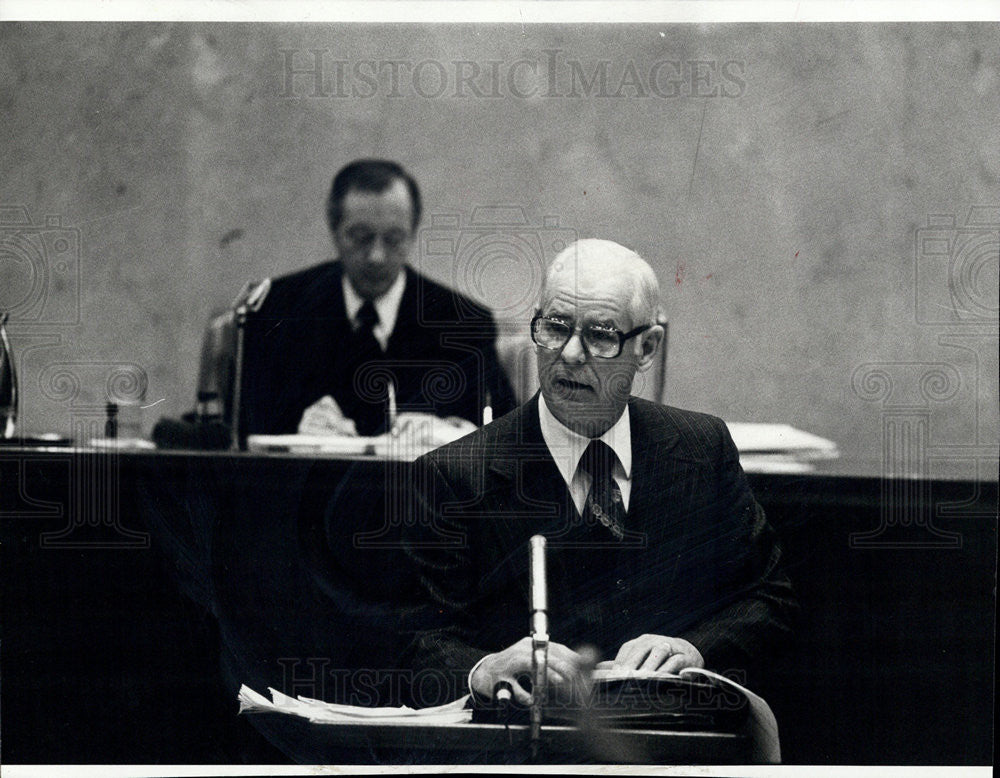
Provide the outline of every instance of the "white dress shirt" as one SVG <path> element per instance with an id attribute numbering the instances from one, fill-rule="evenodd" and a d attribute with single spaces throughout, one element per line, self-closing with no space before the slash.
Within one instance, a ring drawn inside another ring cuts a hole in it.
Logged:
<path id="1" fill-rule="evenodd" d="M 579 467 L 579 461 L 592 440 L 565 427 L 548 409 L 543 396 L 539 394 L 539 418 L 543 439 L 563 479 L 566 483 L 578 512 L 582 516 L 591 484 L 591 475 Z M 607 444 L 617 454 L 612 474 L 621 492 L 624 508 L 628 509 L 632 478 L 631 474 L 632 468 L 629 410 L 627 404 L 624 412 L 615 424 L 597 439 Z"/>
<path id="2" fill-rule="evenodd" d="M 402 296 L 405 288 L 406 278 L 405 269 L 401 269 L 393 283 L 383 295 L 372 301 L 380 321 L 373 328 L 373 334 L 383 351 L 387 350 L 387 345 L 395 325 Z M 342 287 L 346 313 L 354 331 L 361 325 L 356 319 L 358 313 L 365 300 L 356 293 L 345 273 L 342 277 Z"/>

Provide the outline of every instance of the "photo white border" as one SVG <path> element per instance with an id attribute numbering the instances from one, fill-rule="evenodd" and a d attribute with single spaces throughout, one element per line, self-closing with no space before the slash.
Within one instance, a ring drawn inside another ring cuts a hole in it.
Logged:
<path id="1" fill-rule="evenodd" d="M 344 22 L 367 23 L 425 22 L 444 23 L 638 23 L 661 22 L 681 23 L 798 22 L 895 22 L 1000 21 L 1000 4 L 993 0 L 953 0 L 947 3 L 917 0 L 677 0 L 477 0 L 177 0 L 156 4 L 143 0 L 4 0 L 0 5 L 0 21 L 204 21 L 227 22 Z"/>

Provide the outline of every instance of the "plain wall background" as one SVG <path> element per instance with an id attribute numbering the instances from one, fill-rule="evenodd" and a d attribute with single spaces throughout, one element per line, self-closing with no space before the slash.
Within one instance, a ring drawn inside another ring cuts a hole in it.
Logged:
<path id="1" fill-rule="evenodd" d="M 900 412 L 926 420 L 931 455 L 974 463 L 997 444 L 997 225 L 1000 200 L 1000 26 L 984 24 L 688 25 L 594 25 L 12 24 L 0 25 L 0 206 L 0 309 L 7 309 L 21 373 L 23 430 L 81 434 L 99 423 L 107 393 L 145 373 L 145 425 L 192 408 L 201 331 L 210 313 L 228 304 L 246 280 L 289 272 L 331 255 L 322 207 L 333 172 L 362 155 L 399 159 L 422 186 L 426 211 L 412 264 L 490 304 L 505 319 L 529 316 L 543 261 L 566 236 L 617 239 L 645 256 L 657 271 L 671 328 L 667 389 L 669 403 L 714 413 L 732 421 L 784 421 L 836 441 L 846 457 L 882 462 L 885 414 Z M 520 207 L 527 223 L 504 238 L 481 227 L 485 206 Z M 299 70 L 321 63 L 323 87 L 310 75 L 287 77 L 287 58 Z M 442 235 L 458 246 L 455 257 L 438 252 Z M 929 219 L 940 228 L 925 246 Z M 471 86 L 458 81 L 479 68 Z"/>

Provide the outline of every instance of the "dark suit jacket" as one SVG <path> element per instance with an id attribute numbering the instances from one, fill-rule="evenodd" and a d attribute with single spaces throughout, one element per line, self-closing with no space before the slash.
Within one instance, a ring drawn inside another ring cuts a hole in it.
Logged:
<path id="1" fill-rule="evenodd" d="M 418 571 L 427 607 L 419 616 L 406 657 L 413 668 L 466 673 L 481 656 L 512 644 L 529 633 L 528 574 L 528 538 L 538 532 L 547 536 L 550 639 L 575 648 L 584 642 L 596 645 L 605 659 L 612 659 L 622 643 L 647 632 L 685 638 L 700 650 L 709 668 L 752 672 L 787 635 L 796 606 L 789 582 L 779 567 L 780 553 L 773 532 L 749 489 L 728 429 L 720 419 L 632 398 L 629 403 L 633 454 L 633 481 L 624 542 L 616 541 L 602 526 L 584 527 L 541 434 L 536 397 L 509 415 L 418 460 L 415 479 L 424 519 L 405 532 L 405 549 Z"/>
<path id="2" fill-rule="evenodd" d="M 261 310 L 247 322 L 242 409 L 243 429 L 248 433 L 282 434 L 295 432 L 304 410 L 326 394 L 332 395 L 346 415 L 353 418 L 367 394 L 375 398 L 385 397 L 384 375 L 393 376 L 399 410 L 425 411 L 441 416 L 457 415 L 479 424 L 487 391 L 496 415 L 514 407 L 513 392 L 496 356 L 496 327 L 490 313 L 470 299 L 439 284 L 406 267 L 406 284 L 395 325 L 385 353 L 379 364 L 357 365 L 351 352 L 352 330 L 343 299 L 341 263 L 332 261 L 275 279 Z"/>

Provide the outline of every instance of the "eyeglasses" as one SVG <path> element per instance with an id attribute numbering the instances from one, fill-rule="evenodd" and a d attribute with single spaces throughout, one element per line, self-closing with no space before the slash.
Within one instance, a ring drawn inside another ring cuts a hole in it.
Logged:
<path id="1" fill-rule="evenodd" d="M 589 355 L 606 359 L 611 359 L 619 356 L 626 341 L 651 328 L 654 325 L 644 325 L 624 333 L 616 328 L 593 324 L 577 327 L 570 322 L 561 319 L 548 317 L 538 314 L 531 320 L 531 334 L 533 342 L 541 347 L 551 350 L 561 350 L 578 330 L 581 334 L 581 342 Z"/>

